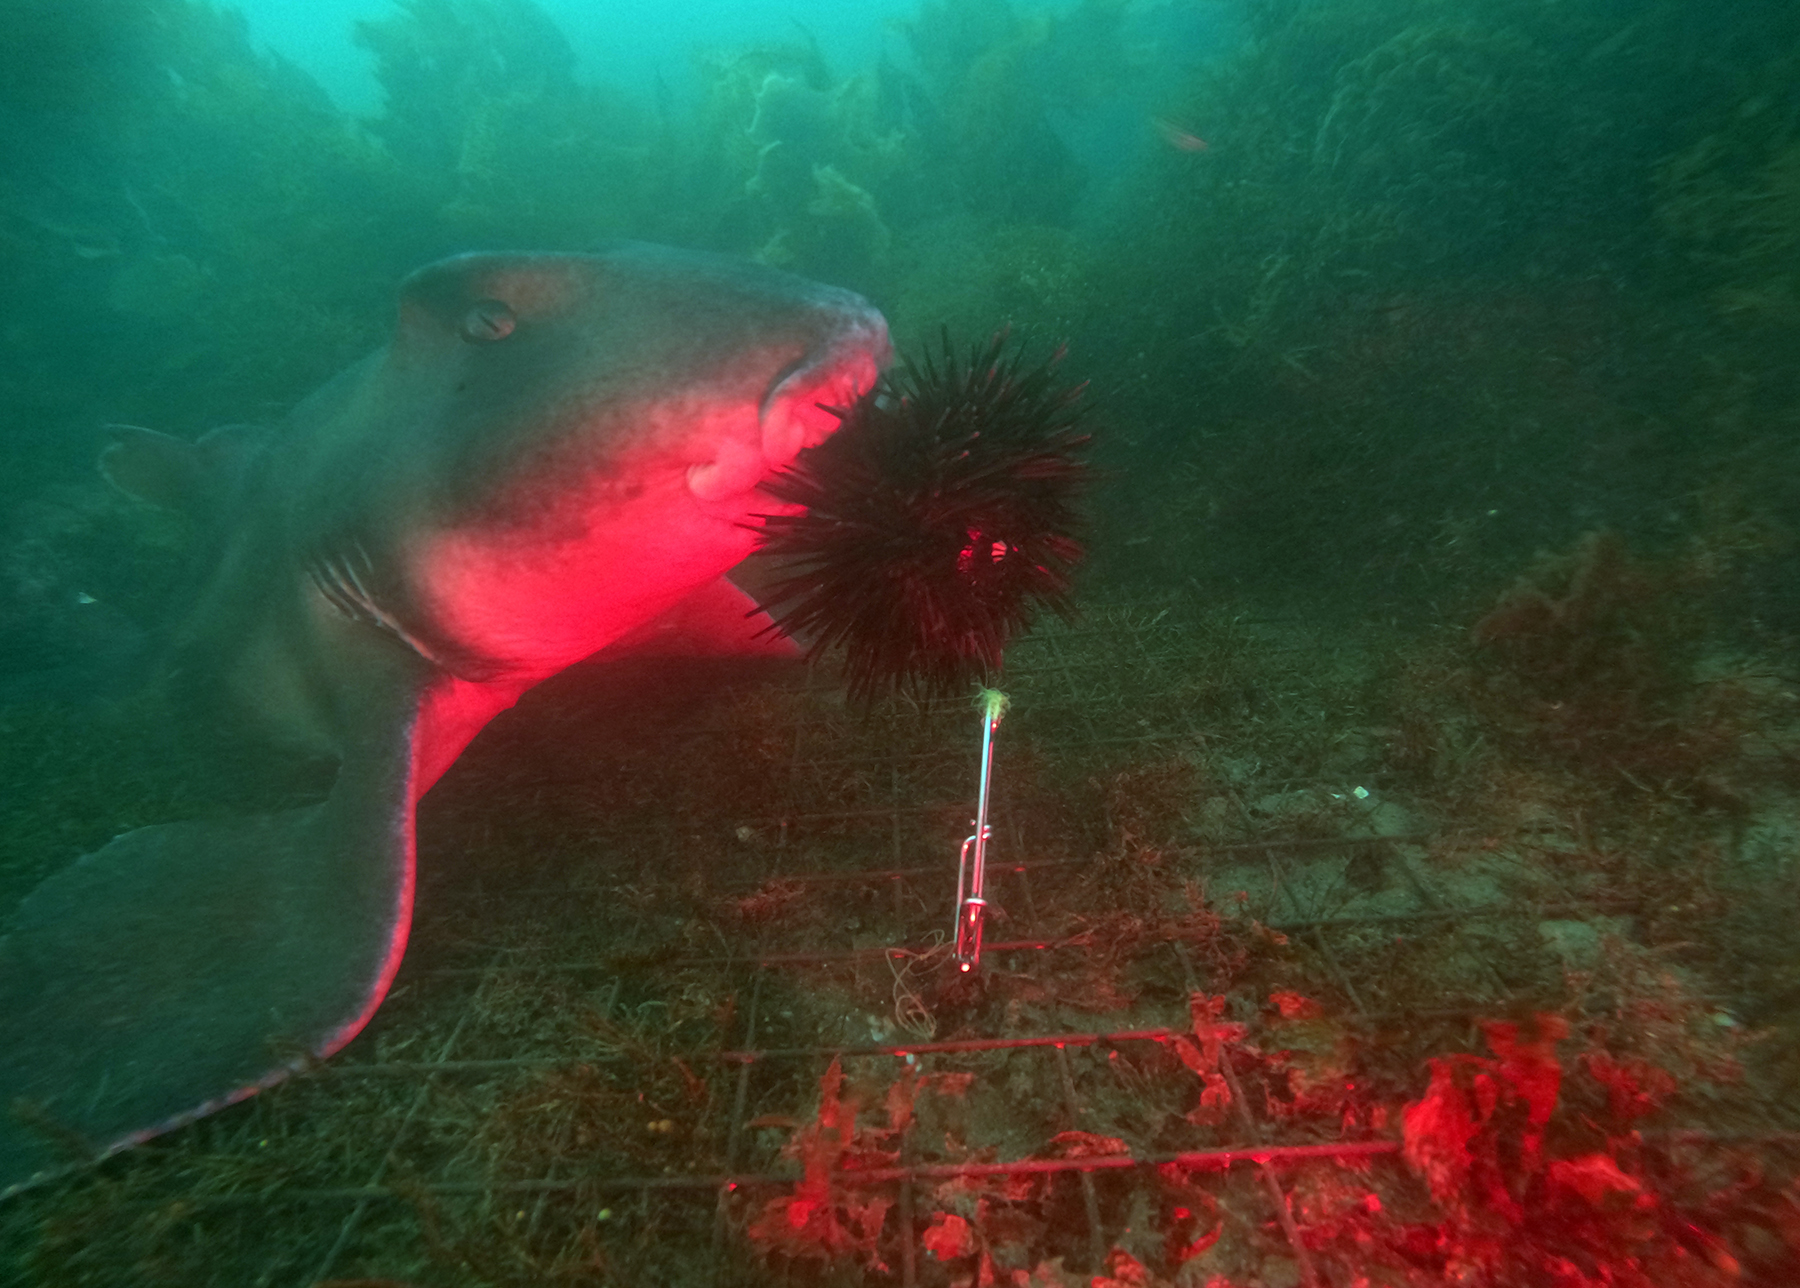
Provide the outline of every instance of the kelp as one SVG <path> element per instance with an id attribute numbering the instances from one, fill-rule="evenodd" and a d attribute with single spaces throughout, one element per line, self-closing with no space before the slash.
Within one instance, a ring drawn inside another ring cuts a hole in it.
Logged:
<path id="1" fill-rule="evenodd" d="M 1128 484 L 1153 499 L 1127 533 L 1133 556 L 1107 572 L 1152 581 L 1192 573 L 1180 551 L 1204 543 L 1210 565 L 1235 585 L 1281 585 L 1316 577 L 1354 603 L 1361 595 L 1400 599 L 1497 574 L 1523 544 L 1572 540 L 1583 528 L 1612 523 L 1634 536 L 1672 512 L 1696 472 L 1765 473 L 1759 455 L 1784 402 L 1772 348 L 1723 354 L 1717 332 L 1682 334 L 1675 311 L 1649 312 L 1692 291 L 1745 312 L 1781 309 L 1791 233 L 1777 148 L 1713 147 L 1730 165 L 1687 165 L 1688 224 L 1713 229 L 1684 264 L 1669 233 L 1670 162 L 1707 133 L 1769 132 L 1786 109 L 1734 123 L 1746 72 L 1800 46 L 1795 20 L 1755 3 L 1701 38 L 1696 14 L 1674 3 L 1627 11 L 1602 1 L 1550 6 L 1511 0 L 1475 7 L 1434 0 L 1239 5 L 1248 40 L 1196 70 L 1160 113 L 1175 135 L 1146 126 L 1139 172 L 1116 206 L 1116 237 L 1099 248 L 1098 274 L 1121 299 L 1150 303 L 1120 310 L 1098 357 L 1116 370 L 1183 372 L 1179 393 L 1156 379 L 1120 383 L 1154 431 L 1162 469 Z M 1737 387 L 1706 372 L 1756 371 L 1758 398 L 1702 402 L 1693 391 Z M 1699 252 L 1738 259 L 1734 283 L 1713 282 Z"/>
<path id="2" fill-rule="evenodd" d="M 694 186 L 704 197 L 695 204 L 698 236 L 749 253 L 760 261 L 879 295 L 891 289 L 892 219 L 907 218 L 929 183 L 911 130 L 884 105 L 881 78 L 871 73 L 835 76 L 814 43 L 761 45 L 733 52 L 710 51 L 699 63 L 704 85 L 692 157 Z"/>
<path id="3" fill-rule="evenodd" d="M 4 59 L 49 59 L 64 79 L 53 93 L 43 69 L 31 94 L 13 99 L 6 120 L 7 182 L 0 183 L 0 270 L 28 312 L 15 307 L 0 403 L 30 431 L 12 458 L 9 482 L 24 485 L 87 454 L 94 424 L 127 419 L 193 430 L 292 396 L 369 341 L 362 322 L 388 283 L 367 270 L 393 253 L 383 209 L 393 190 L 380 157 L 301 71 L 252 47 L 241 15 L 185 0 L 121 0 L 103 7 L 79 4 L 36 15 L 27 43 L 8 42 Z M 98 13 L 117 26 L 88 45 Z M 80 48 L 81 57 L 56 63 L 63 48 Z M 361 193 L 360 209 L 341 200 L 344 192 Z"/>
<path id="4" fill-rule="evenodd" d="M 915 18 L 900 25 L 935 110 L 924 144 L 943 169 L 957 207 L 990 219 L 1046 224 L 1067 223 L 1087 184 L 1086 170 L 1052 120 L 1055 110 L 1091 105 L 1123 89 L 1130 69 L 1121 40 L 1125 6 L 1117 0 L 1089 0 L 1061 13 L 1025 19 L 1006 0 L 982 0 L 976 5 L 926 0 Z"/>
<path id="5" fill-rule="evenodd" d="M 1800 69 L 1800 46 L 1785 49 L 1748 73 L 1738 91 L 1705 118 L 1700 136 L 1659 167 L 1657 219 L 1677 249 L 1703 273 L 1718 311 L 1741 323 L 1792 331 L 1800 326 L 1800 94 L 1795 88 Z"/>
<path id="6" fill-rule="evenodd" d="M 581 249 L 613 236 L 656 234 L 657 211 L 674 205 L 653 159 L 656 135 L 644 113 L 612 91 L 576 81 L 574 53 L 560 29 L 533 0 L 406 0 L 395 17 L 357 22 L 355 40 L 373 54 L 384 97 L 382 114 L 367 124 L 423 199 L 432 202 L 446 242 L 463 244 L 511 242 L 547 249 Z"/>

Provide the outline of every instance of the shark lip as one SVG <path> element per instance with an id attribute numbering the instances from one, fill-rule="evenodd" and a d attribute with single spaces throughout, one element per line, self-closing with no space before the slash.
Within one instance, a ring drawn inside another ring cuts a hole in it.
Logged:
<path id="1" fill-rule="evenodd" d="M 805 448 L 819 445 L 839 427 L 843 412 L 872 387 L 891 352 L 885 324 L 878 316 L 857 319 L 837 334 L 829 344 L 804 356 L 775 377 L 764 397 L 760 410 L 762 456 L 770 470 L 785 467 Z"/>
<path id="2" fill-rule="evenodd" d="M 688 485 L 694 496 L 706 503 L 723 502 L 750 493 L 765 476 L 790 464 L 801 451 L 824 441 L 841 424 L 841 413 L 872 388 L 891 353 L 885 324 L 877 314 L 849 322 L 827 341 L 775 373 L 758 409 L 759 440 L 728 439 L 718 445 L 711 460 L 689 468 Z"/>

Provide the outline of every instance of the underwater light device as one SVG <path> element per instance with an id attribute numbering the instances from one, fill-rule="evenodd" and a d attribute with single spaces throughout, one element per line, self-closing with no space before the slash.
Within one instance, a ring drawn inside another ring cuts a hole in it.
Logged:
<path id="1" fill-rule="evenodd" d="M 1007 694 L 983 687 L 976 698 L 983 716 L 977 807 L 973 833 L 962 843 L 959 859 L 954 954 L 959 970 L 967 974 L 979 966 L 986 901 L 984 897 L 986 848 L 992 833 L 988 821 L 992 763 L 993 738 L 1009 704 Z"/>

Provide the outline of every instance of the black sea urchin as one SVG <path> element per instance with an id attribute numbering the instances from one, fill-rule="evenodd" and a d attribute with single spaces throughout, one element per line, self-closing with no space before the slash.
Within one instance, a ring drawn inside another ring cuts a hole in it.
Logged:
<path id="1" fill-rule="evenodd" d="M 1054 376 L 1061 351 L 1046 361 L 1028 365 L 1002 332 L 960 364 L 946 333 L 940 363 L 904 360 L 855 406 L 841 411 L 843 427 L 764 486 L 773 497 L 805 511 L 766 516 L 762 548 L 779 565 L 775 581 L 760 597 L 785 632 L 804 641 L 814 657 L 841 644 L 849 693 L 861 702 L 893 689 L 944 695 L 998 671 L 1006 645 L 1030 625 L 1040 605 L 1071 619 L 1070 574 L 1082 556 L 1080 499 L 1089 478 L 1080 388 L 1061 385 Z"/>

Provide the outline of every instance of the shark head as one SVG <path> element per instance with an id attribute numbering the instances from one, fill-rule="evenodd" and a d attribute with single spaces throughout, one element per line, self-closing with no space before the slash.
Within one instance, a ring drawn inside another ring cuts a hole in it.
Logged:
<path id="1" fill-rule="evenodd" d="M 386 609 L 430 655 L 461 675 L 539 677 L 563 668 L 655 616 L 750 553 L 756 539 L 754 515 L 774 508 L 758 484 L 837 428 L 838 414 L 871 386 L 891 353 L 883 317 L 857 296 L 745 262 L 627 244 L 597 256 L 464 255 L 423 269 L 404 284 L 395 338 L 359 375 L 347 410 L 333 393 L 311 415 L 355 426 L 355 468 L 332 452 L 307 462 L 316 485 L 301 494 L 296 509 L 322 549 L 350 533 L 390 569 Z M 371 436 L 387 447 L 380 463 L 368 459 Z M 379 488 L 379 506 L 362 498 Z"/>

